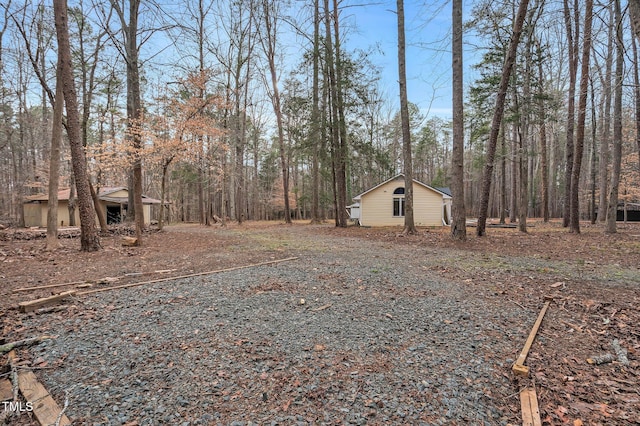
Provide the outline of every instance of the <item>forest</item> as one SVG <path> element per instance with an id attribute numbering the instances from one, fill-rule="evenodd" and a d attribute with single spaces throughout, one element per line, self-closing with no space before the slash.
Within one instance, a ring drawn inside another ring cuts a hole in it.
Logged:
<path id="1" fill-rule="evenodd" d="M 423 93 L 406 93 L 403 2 L 384 4 L 398 16 L 398 52 L 386 52 L 398 60 L 400 94 L 383 94 L 380 69 L 366 49 L 347 47 L 358 5 L 342 0 L 303 2 L 255 0 L 183 0 L 168 3 L 136 0 L 20 1 L 6 0 L 0 12 L 0 224 L 24 227 L 24 197 L 48 192 L 50 204 L 60 188 L 70 188 L 69 208 L 80 210 L 85 249 L 98 246 L 92 201 L 103 187 L 129 187 L 128 219 L 135 220 L 138 236 L 142 228 L 142 193 L 162 201 L 153 210 L 153 219 L 162 223 L 302 219 L 313 221 L 335 220 L 337 226 L 348 226 L 347 207 L 354 196 L 401 172 L 433 187 L 452 187 L 456 220 L 479 217 L 479 236 L 487 217 L 515 223 L 525 232 L 527 218 L 562 218 L 565 226 L 578 233 L 580 220 L 607 222 L 607 232 L 615 232 L 617 213 L 640 210 L 640 78 L 638 60 L 640 13 L 638 2 L 558 0 L 453 1 L 440 6 L 452 10 L 446 56 L 452 62 L 453 116 L 429 114 L 414 103 Z M 283 44 L 297 44 L 295 57 L 283 57 Z M 473 50 L 472 61 L 463 57 L 462 45 Z M 436 25 L 425 16 L 425 25 Z"/>

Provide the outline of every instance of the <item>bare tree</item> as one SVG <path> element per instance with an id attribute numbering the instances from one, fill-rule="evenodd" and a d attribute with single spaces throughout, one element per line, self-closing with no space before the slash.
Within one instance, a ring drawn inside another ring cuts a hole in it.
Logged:
<path id="1" fill-rule="evenodd" d="M 132 162 L 131 176 L 133 189 L 129 204 L 129 212 L 133 208 L 135 217 L 136 245 L 142 245 L 142 232 L 145 226 L 142 198 L 142 163 L 141 152 L 143 145 L 141 132 L 142 118 L 142 107 L 140 81 L 139 59 L 138 26 L 139 11 L 141 0 L 128 0 L 128 10 L 124 9 L 117 0 L 111 0 L 111 4 L 119 19 L 124 39 L 119 50 L 126 64 L 127 98 L 127 136 L 134 152 Z"/>
<path id="2" fill-rule="evenodd" d="M 541 183 L 542 213 L 544 222 L 549 222 L 549 176 L 547 139 L 546 112 L 544 99 L 545 79 L 542 64 L 542 49 L 538 40 L 537 44 L 538 64 L 538 106 L 539 128 L 540 149 Z"/>
<path id="3" fill-rule="evenodd" d="M 333 36 L 334 38 L 333 49 L 329 50 L 329 44 L 327 47 L 329 54 L 334 56 L 335 73 L 335 77 L 332 88 L 332 101 L 337 113 L 333 124 L 338 130 L 336 142 L 336 168 L 335 172 L 336 178 L 336 221 L 338 227 L 346 227 L 348 218 L 346 209 L 347 203 L 347 185 L 348 141 L 345 113 L 343 78 L 344 73 L 342 63 L 341 40 L 339 26 L 339 13 L 338 0 L 333 0 Z"/>
<path id="4" fill-rule="evenodd" d="M 621 168 L 622 148 L 622 101 L 624 61 L 624 51 L 622 31 L 622 15 L 620 5 L 620 0 L 614 0 L 614 9 L 616 25 L 616 35 L 615 39 L 616 51 L 615 86 L 614 97 L 613 126 L 613 150 L 611 180 L 608 206 L 605 229 L 605 233 L 617 233 L 617 227 L 616 226 L 617 216 L 618 194 Z"/>
<path id="5" fill-rule="evenodd" d="M 611 122 L 612 82 L 615 31 L 613 3 L 608 6 L 609 12 L 607 46 L 607 50 L 605 62 L 605 75 L 600 74 L 603 96 L 602 113 L 600 130 L 599 175 L 599 195 L 597 221 L 604 223 L 606 220 L 607 208 L 607 199 L 609 191 L 609 178 L 608 167 L 610 158 Z"/>
<path id="6" fill-rule="evenodd" d="M 582 57 L 580 87 L 577 126 L 575 148 L 571 178 L 571 198 L 570 231 L 576 233 L 580 233 L 579 192 L 579 184 L 584 147 L 585 129 L 587 102 L 589 79 L 589 66 L 591 46 L 593 4 L 593 0 L 585 0 L 585 13 L 584 36 Z"/>
<path id="7" fill-rule="evenodd" d="M 633 68 L 634 90 L 634 99 L 636 130 L 636 141 L 638 157 L 638 169 L 640 172 L 640 73 L 639 66 L 640 68 L 638 49 L 638 41 L 636 36 L 632 35 Z M 639 29 L 635 28 L 635 25 L 640 25 L 640 22 L 634 21 L 632 15 L 632 29 L 637 35 Z M 640 8 L 640 2 L 632 2 L 636 4 L 636 7 Z"/>
<path id="8" fill-rule="evenodd" d="M 95 211 L 92 204 L 88 178 L 85 154 L 82 144 L 81 130 L 75 86 L 74 82 L 69 35 L 66 0 L 54 0 L 54 11 L 59 53 L 59 60 L 61 64 L 60 71 L 67 114 L 67 130 L 71 151 L 73 170 L 76 180 L 76 187 L 78 194 L 78 203 L 81 226 L 81 251 L 96 251 L 101 248 L 100 241 L 95 224 Z"/>
<path id="9" fill-rule="evenodd" d="M 265 32 L 260 39 L 265 53 L 267 57 L 271 80 L 271 99 L 277 123 L 278 139 L 283 187 L 284 208 L 285 222 L 291 223 L 290 205 L 289 196 L 289 173 L 284 135 L 284 129 L 276 64 L 276 44 L 278 17 L 277 14 L 277 2 L 272 2 L 268 0 L 262 0 L 263 9 L 264 29 Z"/>
<path id="10" fill-rule="evenodd" d="M 312 177 L 311 223 L 316 224 L 321 222 L 319 199 L 320 199 L 320 171 L 319 162 L 321 139 L 321 124 L 319 86 L 320 40 L 320 25 L 319 0 L 314 0 L 313 31 L 313 55 L 312 100 L 311 125 L 312 161 L 311 171 Z"/>
<path id="11" fill-rule="evenodd" d="M 56 76 L 56 95 L 54 105 L 52 123 L 51 142 L 49 168 L 48 199 L 47 224 L 47 237 L 46 246 L 47 250 L 56 250 L 60 245 L 58 239 L 57 225 L 58 219 L 58 192 L 59 180 L 60 158 L 60 148 L 62 136 L 63 121 L 64 97 L 62 81 L 62 63 L 59 50 L 58 57 L 59 55 Z"/>
<path id="12" fill-rule="evenodd" d="M 452 0 L 452 21 L 453 25 L 452 56 L 453 114 L 453 124 L 452 128 L 453 134 L 452 161 L 452 212 L 451 235 L 453 239 L 462 241 L 466 240 L 466 213 L 464 195 L 464 111 L 463 88 L 463 49 L 462 0 Z"/>
<path id="13" fill-rule="evenodd" d="M 400 108 L 403 148 L 405 191 L 404 224 L 403 234 L 417 234 L 414 220 L 413 201 L 413 180 L 412 159 L 411 134 L 407 95 L 405 41 L 404 0 L 397 0 L 398 55 Z"/>
<path id="14" fill-rule="evenodd" d="M 574 163 L 574 155 L 575 151 L 574 144 L 575 114 L 575 91 L 577 76 L 577 72 L 579 45 L 579 11 L 578 0 L 574 1 L 573 9 L 574 15 L 572 24 L 571 10 L 569 6 L 569 0 L 563 0 L 563 6 L 566 32 L 567 36 L 569 69 L 569 82 L 567 107 L 566 143 L 565 156 L 566 160 L 565 171 L 565 186 L 563 216 L 563 226 L 566 227 L 570 225 L 572 171 Z"/>
<path id="15" fill-rule="evenodd" d="M 489 139 L 487 147 L 487 153 L 484 171 L 481 197 L 480 204 L 480 210 L 476 232 L 477 236 L 484 236 L 486 232 L 486 222 L 487 218 L 490 192 L 493 174 L 495 154 L 499 132 L 504 111 L 505 100 L 512 69 L 515 62 L 517 50 L 529 1 L 530 0 L 521 0 L 513 26 L 512 36 L 504 63 L 497 95 L 496 103 L 492 120 Z"/>

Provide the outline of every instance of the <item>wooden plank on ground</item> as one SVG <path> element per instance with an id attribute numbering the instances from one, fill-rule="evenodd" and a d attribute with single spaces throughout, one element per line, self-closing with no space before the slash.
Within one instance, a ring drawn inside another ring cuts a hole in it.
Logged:
<path id="1" fill-rule="evenodd" d="M 46 389 L 37 379 L 34 373 L 30 371 L 19 371 L 18 376 L 20 390 L 26 401 L 32 403 L 33 409 L 33 413 L 42 426 L 48 426 L 56 423 L 62 411 L 58 405 L 53 399 Z M 71 425 L 70 421 L 64 413 L 60 418 L 59 425 Z"/>
<path id="2" fill-rule="evenodd" d="M 518 375 L 527 376 L 529 371 L 528 367 L 523 365 L 534 340 L 546 312 L 550 304 L 550 301 L 546 301 L 530 333 L 522 351 L 513 366 L 512 369 L 513 372 Z"/>
<path id="3" fill-rule="evenodd" d="M 9 379 L 3 379 L 1 380 L 0 381 L 0 401 L 8 401 L 12 399 L 13 397 L 13 392 L 12 385 Z"/>
<path id="4" fill-rule="evenodd" d="M 71 286 L 85 283 L 85 281 L 74 281 L 76 282 L 71 282 L 55 284 L 44 285 L 31 287 L 24 287 L 16 289 L 13 290 L 14 293 L 21 292 L 31 291 L 35 290 L 53 288 L 58 287 Z"/>
<path id="5" fill-rule="evenodd" d="M 520 395 L 523 426 L 542 426 L 536 392 L 534 387 L 528 387 L 521 390 Z"/>
<path id="6" fill-rule="evenodd" d="M 75 294 L 77 290 L 72 290 L 48 297 L 25 302 L 20 302 L 19 307 L 21 312 L 31 312 L 36 310 L 39 308 L 57 303 Z"/>
<path id="7" fill-rule="evenodd" d="M 189 274 L 187 275 L 175 276 L 164 278 L 127 284 L 120 285 L 85 291 L 77 293 L 78 296 L 88 295 L 100 292 L 122 289 L 156 283 L 164 282 L 195 277 L 209 275 L 256 267 L 263 266 L 296 260 L 299 258 L 297 257 L 286 258 L 268 261 L 252 264 L 233 267 L 203 272 Z"/>

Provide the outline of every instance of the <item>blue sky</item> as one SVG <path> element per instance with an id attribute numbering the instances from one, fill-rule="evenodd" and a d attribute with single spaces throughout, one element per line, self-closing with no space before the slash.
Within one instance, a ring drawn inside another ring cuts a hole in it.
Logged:
<path id="1" fill-rule="evenodd" d="M 444 118 L 451 118 L 451 2 L 442 0 L 426 0 L 422 1 L 405 1 L 405 23 L 407 46 L 407 81 L 409 101 L 418 105 L 423 113 Z M 382 90 L 389 98 L 398 97 L 397 69 L 397 31 L 396 2 L 387 0 L 366 5 L 355 0 L 346 0 L 341 4 L 346 8 L 342 11 L 350 31 L 346 34 L 348 47 L 365 49 L 370 46 L 379 46 L 380 53 L 376 53 L 371 60 L 382 69 Z M 468 54 L 464 64 L 469 65 Z"/>

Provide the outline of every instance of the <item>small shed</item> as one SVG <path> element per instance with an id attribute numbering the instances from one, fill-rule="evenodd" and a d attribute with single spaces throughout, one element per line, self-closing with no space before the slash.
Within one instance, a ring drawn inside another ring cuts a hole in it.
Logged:
<path id="1" fill-rule="evenodd" d="M 99 196 L 99 207 L 105 213 L 108 225 L 122 222 L 126 213 L 128 205 L 128 189 L 125 187 L 106 187 L 100 189 Z M 25 226 L 30 227 L 46 227 L 48 204 L 48 194 L 39 194 L 26 197 L 24 204 Z M 60 226 L 68 226 L 70 222 L 68 209 L 69 203 L 70 189 L 63 189 L 58 192 L 58 222 Z M 145 224 L 150 224 L 151 219 L 151 204 L 161 204 L 161 201 L 144 195 L 142 196 L 144 220 Z M 76 208 L 75 215 L 76 224 L 80 224 L 78 211 Z"/>
<path id="2" fill-rule="evenodd" d="M 399 174 L 353 198 L 355 203 L 349 206 L 351 218 L 363 226 L 404 226 L 405 193 L 404 174 Z M 413 201 L 414 213 L 414 222 L 416 226 L 445 226 L 450 224 L 451 212 L 451 195 L 447 188 L 435 188 L 413 179 L 414 197 Z"/>

